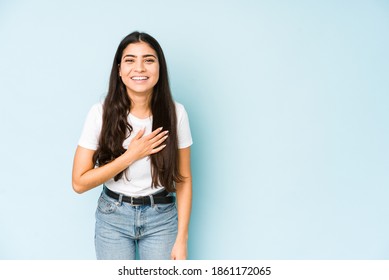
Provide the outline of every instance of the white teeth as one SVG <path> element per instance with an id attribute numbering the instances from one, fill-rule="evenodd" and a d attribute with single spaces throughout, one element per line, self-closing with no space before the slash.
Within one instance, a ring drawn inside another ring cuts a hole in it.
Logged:
<path id="1" fill-rule="evenodd" d="M 146 80 L 149 78 L 147 77 L 132 77 L 132 80 Z"/>

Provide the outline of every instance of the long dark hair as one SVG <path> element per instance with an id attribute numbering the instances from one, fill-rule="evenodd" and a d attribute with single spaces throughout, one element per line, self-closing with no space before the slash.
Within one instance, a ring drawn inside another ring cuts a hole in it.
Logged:
<path id="1" fill-rule="evenodd" d="M 175 183 L 182 181 L 182 177 L 179 171 L 178 163 L 177 119 L 175 106 L 170 89 L 166 61 L 161 47 L 157 41 L 151 36 L 145 33 L 141 33 L 136 31 L 126 36 L 120 43 L 115 55 L 110 76 L 108 93 L 103 104 L 103 120 L 98 149 L 94 153 L 93 160 L 96 165 L 102 166 L 112 161 L 124 153 L 123 141 L 130 136 L 133 130 L 127 119 L 130 112 L 131 102 L 124 84 L 119 76 L 119 67 L 124 49 L 131 43 L 144 42 L 156 51 L 159 63 L 159 79 L 153 89 L 150 104 L 153 119 L 152 130 L 161 127 L 165 130 L 169 130 L 169 136 L 165 142 L 167 146 L 160 152 L 150 156 L 151 160 L 152 187 L 161 185 L 171 192 L 175 191 Z M 122 178 L 124 171 L 114 177 L 115 182 Z"/>

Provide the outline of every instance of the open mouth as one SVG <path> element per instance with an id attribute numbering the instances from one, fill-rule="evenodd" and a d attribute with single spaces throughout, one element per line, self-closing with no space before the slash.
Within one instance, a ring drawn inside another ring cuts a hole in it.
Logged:
<path id="1" fill-rule="evenodd" d="M 135 81 L 141 81 L 146 80 L 150 77 L 142 76 L 135 76 L 130 78 Z"/>

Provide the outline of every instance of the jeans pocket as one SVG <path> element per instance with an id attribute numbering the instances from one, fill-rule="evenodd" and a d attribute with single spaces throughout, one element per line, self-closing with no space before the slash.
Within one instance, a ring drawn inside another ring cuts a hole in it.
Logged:
<path id="1" fill-rule="evenodd" d="M 169 213 L 167 212 L 171 211 L 176 208 L 176 204 L 173 202 L 174 203 L 162 204 L 156 204 L 154 207 L 155 210 L 159 213 Z"/>
<path id="2" fill-rule="evenodd" d="M 107 199 L 102 195 L 101 195 L 98 201 L 98 206 L 97 208 L 100 213 L 106 214 L 110 214 L 115 212 L 117 208 L 117 207 L 116 203 Z"/>

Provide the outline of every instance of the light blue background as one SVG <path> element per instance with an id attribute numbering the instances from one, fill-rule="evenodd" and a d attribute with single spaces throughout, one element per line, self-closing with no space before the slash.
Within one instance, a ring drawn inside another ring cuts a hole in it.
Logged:
<path id="1" fill-rule="evenodd" d="M 74 194 L 71 187 L 71 172 L 73 156 L 86 114 L 90 107 L 104 98 L 107 88 L 110 69 L 117 44 L 127 34 L 135 30 L 146 31 L 159 40 L 167 58 L 173 93 L 176 100 L 184 104 L 189 114 L 194 141 L 193 152 L 194 200 L 189 246 L 191 259 L 389 259 L 389 176 L 389 94 L 389 1 L 240 1 L 123 1 L 43 1 L 1 1 L 0 5 L 0 71 L 1 113 L 0 259 L 94 259 L 94 212 L 100 188 L 81 195 Z"/>

